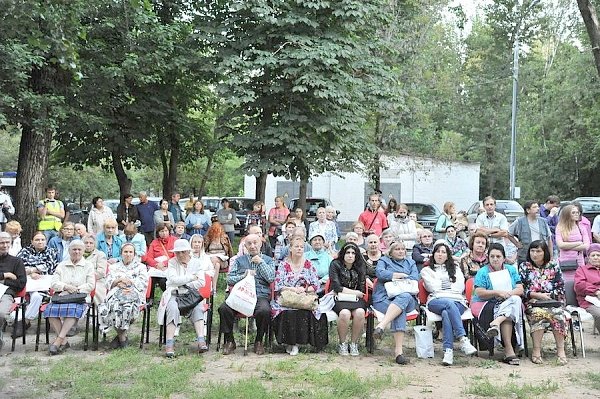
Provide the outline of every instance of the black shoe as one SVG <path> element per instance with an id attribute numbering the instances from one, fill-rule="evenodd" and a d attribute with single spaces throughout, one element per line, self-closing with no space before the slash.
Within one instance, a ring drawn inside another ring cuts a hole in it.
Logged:
<path id="1" fill-rule="evenodd" d="M 77 325 L 74 325 L 69 331 L 67 334 L 67 337 L 72 337 L 78 334 L 79 330 Z"/>
<path id="2" fill-rule="evenodd" d="M 119 347 L 125 349 L 123 348 L 127 348 L 129 345 L 128 337 L 126 337 L 124 341 L 120 341 L 119 339 Z"/>
<path id="3" fill-rule="evenodd" d="M 116 337 L 111 341 L 110 346 L 111 349 L 117 349 L 121 347 L 120 344 L 120 342 L 118 336 L 114 336 Z"/>
<path id="4" fill-rule="evenodd" d="M 61 353 L 70 348 L 70 344 L 68 341 L 67 343 L 63 345 L 61 344 L 58 349 Z"/>

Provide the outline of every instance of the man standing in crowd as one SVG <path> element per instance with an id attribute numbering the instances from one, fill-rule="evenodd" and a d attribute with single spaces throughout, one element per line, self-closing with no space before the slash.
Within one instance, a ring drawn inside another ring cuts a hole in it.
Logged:
<path id="1" fill-rule="evenodd" d="M 24 264 L 22 260 L 18 258 L 8 254 L 11 244 L 11 235 L 5 232 L 0 232 L 0 282 L 9 288 L 4 293 L 0 298 L 0 350 L 4 343 L 2 339 L 4 324 L 14 300 L 14 296 L 25 287 L 27 280 Z"/>
<path id="2" fill-rule="evenodd" d="M 489 237 L 491 243 L 501 243 L 504 247 L 504 238 L 508 236 L 508 230 L 509 226 L 506 217 L 502 214 L 495 211 L 496 207 L 496 200 L 491 196 L 486 196 L 483 202 L 485 212 L 480 214 L 476 219 L 476 223 L 478 228 L 477 231 L 484 233 Z"/>
<path id="3" fill-rule="evenodd" d="M 509 227 L 509 239 L 518 247 L 518 264 L 526 261 L 528 248 L 530 243 L 537 240 L 542 240 L 547 243 L 551 254 L 553 249 L 552 240 L 552 234 L 548 225 L 545 219 L 539 216 L 539 204 L 535 201 L 527 201 L 524 205 L 525 216 L 517 218 Z M 518 241 L 511 239 L 513 237 L 517 237 Z"/>
<path id="4" fill-rule="evenodd" d="M 14 215 L 15 211 L 10 195 L 2 190 L 2 187 L 0 183 L 0 206 L 2 207 L 2 211 L 0 214 L 0 221 L 1 231 L 4 231 L 6 223 L 7 223 L 12 215 Z"/>
<path id="5" fill-rule="evenodd" d="M 175 225 L 179 222 L 185 222 L 185 217 L 179 204 L 179 200 L 181 199 L 180 194 L 181 193 L 175 192 L 174 192 L 171 197 L 171 201 L 169 204 L 168 211 L 172 213 L 174 220 Z"/>
<path id="6" fill-rule="evenodd" d="M 381 204 L 379 194 L 374 193 L 369 196 L 369 207 L 359 215 L 358 221 L 362 222 L 365 227 L 365 232 L 370 234 L 372 233 L 381 236 L 382 231 L 388 228 L 388 224 L 386 216 L 384 212 L 379 209 Z"/>
<path id="7" fill-rule="evenodd" d="M 62 226 L 62 221 L 65 216 L 65 209 L 63 203 L 59 200 L 55 199 L 56 194 L 56 190 L 53 186 L 46 187 L 46 198 L 38 202 L 37 208 L 40 219 L 38 226 L 38 230 L 43 232 L 48 242 L 52 237 L 57 236 Z"/>
<path id="8" fill-rule="evenodd" d="M 147 192 L 141 191 L 139 194 L 140 203 L 136 206 L 138 211 L 139 218 L 141 223 L 139 230 L 144 236 L 148 247 L 153 240 L 154 238 L 154 231 L 155 227 L 154 218 L 154 212 L 160 208 L 157 203 L 148 200 Z"/>
<path id="9" fill-rule="evenodd" d="M 231 243 L 233 244 L 235 233 L 235 224 L 237 215 L 234 209 L 230 208 L 230 201 L 226 198 L 221 199 L 222 208 L 217 211 L 216 214 L 218 222 L 222 224 L 225 232 L 227 235 Z"/>
<path id="10" fill-rule="evenodd" d="M 541 217 L 545 219 L 549 226 L 553 236 L 554 236 L 557 223 L 558 223 L 558 214 L 560 207 L 560 200 L 558 196 L 554 195 L 551 195 L 547 197 L 545 204 L 544 203 L 540 208 L 539 212 Z"/>

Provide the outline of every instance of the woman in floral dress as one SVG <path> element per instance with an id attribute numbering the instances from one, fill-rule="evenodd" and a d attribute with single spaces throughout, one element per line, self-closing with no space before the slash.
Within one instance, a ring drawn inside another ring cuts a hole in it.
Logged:
<path id="1" fill-rule="evenodd" d="M 277 270 L 275 281 L 275 298 L 271 304 L 274 330 L 277 341 L 281 344 L 285 344 L 287 353 L 293 356 L 297 355 L 299 351 L 298 345 L 310 344 L 319 350 L 328 344 L 328 332 L 327 317 L 322 316 L 315 311 L 285 308 L 277 301 L 282 291 L 289 290 L 299 292 L 315 293 L 320 286 L 317 272 L 314 266 L 304 256 L 304 238 L 296 236 L 292 238 L 290 245 L 290 255 L 281 262 Z"/>
<path id="2" fill-rule="evenodd" d="M 552 331 L 556 343 L 558 363 L 562 365 L 567 363 L 564 345 L 564 341 L 566 334 L 566 324 L 563 306 L 565 301 L 564 281 L 561 270 L 557 263 L 551 260 L 551 255 L 547 244 L 541 240 L 536 240 L 530 244 L 527 255 L 527 261 L 520 264 L 519 269 L 520 277 L 524 287 L 525 294 L 526 316 L 529 323 L 533 341 L 532 362 L 536 364 L 543 364 L 541 349 L 543 335 L 546 330 Z M 546 301 L 557 301 L 552 303 Z"/>
<path id="3" fill-rule="evenodd" d="M 128 343 L 127 332 L 131 324 L 140 313 L 140 306 L 144 301 L 149 277 L 146 266 L 136 257 L 135 246 L 130 243 L 125 243 L 121 249 L 121 261 L 110 265 L 106 280 L 106 287 L 108 291 L 105 301 L 100 304 L 99 309 L 100 329 L 105 332 L 112 327 L 116 329 L 117 335 L 110 345 L 115 349 L 127 347 Z"/>

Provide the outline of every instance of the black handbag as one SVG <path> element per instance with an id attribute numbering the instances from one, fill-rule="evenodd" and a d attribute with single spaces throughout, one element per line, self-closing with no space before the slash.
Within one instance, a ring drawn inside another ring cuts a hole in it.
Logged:
<path id="1" fill-rule="evenodd" d="M 71 303 L 80 304 L 85 303 L 87 298 L 88 294 L 84 293 L 75 293 L 71 294 L 62 295 L 56 294 L 52 296 L 51 303 L 58 304 L 66 304 Z"/>
<path id="2" fill-rule="evenodd" d="M 180 314 L 186 314 L 193 310 L 203 299 L 201 295 L 199 294 L 198 290 L 193 289 L 189 289 L 184 293 L 177 293 L 175 296 L 178 306 Z"/>
<path id="3" fill-rule="evenodd" d="M 2 212 L 6 220 L 6 222 L 12 221 L 13 219 L 13 215 L 10 214 L 8 208 L 2 207 Z"/>
<path id="4" fill-rule="evenodd" d="M 577 259 L 570 259 L 572 260 L 560 261 L 559 260 L 559 265 L 561 269 L 561 271 L 572 271 L 577 269 L 578 268 L 578 264 Z"/>
<path id="5" fill-rule="evenodd" d="M 560 307 L 564 304 L 560 301 L 554 300 L 537 300 L 535 301 L 530 301 L 529 304 L 532 307 L 555 308 Z"/>

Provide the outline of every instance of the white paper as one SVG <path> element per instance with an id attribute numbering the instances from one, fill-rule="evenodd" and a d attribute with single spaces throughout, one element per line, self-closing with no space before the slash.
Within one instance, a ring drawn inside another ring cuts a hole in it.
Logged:
<path id="1" fill-rule="evenodd" d="M 585 300 L 595 306 L 600 307 L 600 300 L 598 297 L 594 296 L 591 296 L 589 295 L 585 297 Z"/>
<path id="2" fill-rule="evenodd" d="M 47 291 L 51 288 L 52 275 L 41 275 L 39 279 L 33 279 L 28 276 L 26 286 L 26 292 Z"/>
<path id="3" fill-rule="evenodd" d="M 153 267 L 150 267 L 148 271 L 149 276 L 152 277 L 162 278 L 166 278 L 166 272 Z"/>
<path id="4" fill-rule="evenodd" d="M 1 283 L 0 284 L 0 296 L 1 298 L 3 294 L 4 295 L 6 291 L 9 287 Z"/>
<path id="5" fill-rule="evenodd" d="M 489 277 L 492 284 L 493 290 L 504 291 L 512 291 L 513 287 L 512 286 L 512 280 L 509 272 L 506 268 L 502 270 L 489 273 Z"/>
<path id="6" fill-rule="evenodd" d="M 229 257 L 223 254 L 209 254 L 210 257 L 217 257 L 221 260 L 223 261 L 227 261 L 229 258 Z"/>
<path id="7" fill-rule="evenodd" d="M 157 263 L 166 262 L 170 259 L 166 256 L 165 255 L 157 257 L 154 259 Z"/>

